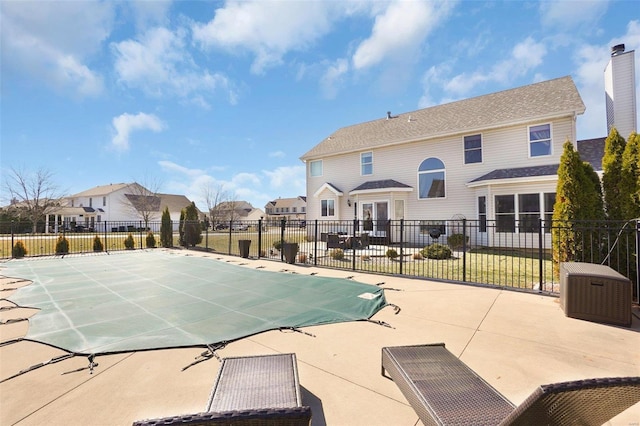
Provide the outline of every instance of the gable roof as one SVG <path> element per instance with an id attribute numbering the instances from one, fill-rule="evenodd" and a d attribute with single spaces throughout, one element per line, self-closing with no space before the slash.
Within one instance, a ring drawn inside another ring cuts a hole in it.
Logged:
<path id="1" fill-rule="evenodd" d="M 95 187 L 73 195 L 71 198 L 78 197 L 101 196 L 110 194 L 123 188 L 133 185 L 129 183 L 119 183 L 117 184 L 113 184 L 97 186 Z"/>
<path id="2" fill-rule="evenodd" d="M 303 161 L 366 149 L 428 139 L 456 134 L 469 133 L 516 124 L 584 113 L 585 106 L 571 77 L 567 76 L 559 78 L 486 95 L 427 108 L 407 113 L 341 128 L 300 157 Z"/>

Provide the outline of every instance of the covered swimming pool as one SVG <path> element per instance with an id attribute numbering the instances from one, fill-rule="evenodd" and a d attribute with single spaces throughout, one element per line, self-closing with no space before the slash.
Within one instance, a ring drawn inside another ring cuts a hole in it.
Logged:
<path id="1" fill-rule="evenodd" d="M 265 331 L 369 319 L 387 304 L 383 290 L 379 287 L 344 279 L 258 270 L 231 264 L 216 259 L 157 249 L 113 254 L 16 260 L 4 263 L 0 268 L 0 275 L 29 280 L 31 284 L 20 288 L 7 299 L 19 307 L 32 307 L 41 310 L 29 319 L 29 329 L 24 339 L 39 342 L 59 348 L 74 354 L 91 355 L 182 347 L 204 347 L 233 341 Z"/>

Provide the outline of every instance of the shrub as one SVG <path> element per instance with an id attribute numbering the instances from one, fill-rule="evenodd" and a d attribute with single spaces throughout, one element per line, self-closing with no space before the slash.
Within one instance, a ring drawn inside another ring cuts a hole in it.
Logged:
<path id="1" fill-rule="evenodd" d="M 412 258 L 415 260 L 423 260 L 424 258 L 424 257 L 421 252 L 417 252 L 413 254 Z"/>
<path id="2" fill-rule="evenodd" d="M 130 232 L 128 236 L 124 241 L 124 244 L 126 249 L 133 250 L 135 245 L 135 242 L 132 234 Z"/>
<path id="3" fill-rule="evenodd" d="M 398 252 L 394 249 L 388 249 L 385 255 L 389 258 L 392 259 L 396 259 L 398 256 Z"/>
<path id="4" fill-rule="evenodd" d="M 287 242 L 285 241 L 278 240 L 273 243 L 273 247 L 277 250 L 280 251 L 282 247 L 282 243 L 283 244 Z"/>
<path id="5" fill-rule="evenodd" d="M 24 257 L 27 253 L 27 250 L 23 242 L 19 240 L 15 244 L 12 250 L 12 256 L 15 258 L 20 258 Z"/>
<path id="6" fill-rule="evenodd" d="M 101 252 L 104 250 L 104 246 L 99 236 L 97 234 L 94 238 L 93 243 L 93 251 L 96 252 Z"/>
<path id="7" fill-rule="evenodd" d="M 465 236 L 462 234 L 457 233 L 459 234 L 453 234 L 449 236 L 448 235 L 447 242 L 450 248 L 454 250 L 459 249 L 463 247 L 463 241 L 465 240 Z M 466 236 L 466 241 L 468 244 L 469 240 L 469 236 Z"/>
<path id="8" fill-rule="evenodd" d="M 305 253 L 299 253 L 298 256 L 298 262 L 301 263 L 306 263 L 307 261 L 307 254 Z"/>
<path id="9" fill-rule="evenodd" d="M 370 255 L 361 255 L 361 261 L 370 261 L 371 259 Z"/>
<path id="10" fill-rule="evenodd" d="M 424 248 L 420 253 L 425 257 L 431 259 L 446 259 L 451 258 L 452 254 L 451 249 L 447 246 L 439 243 L 435 243 L 431 245 Z"/>
<path id="11" fill-rule="evenodd" d="M 152 232 L 148 232 L 146 238 L 146 247 L 149 248 L 155 248 L 156 246 L 156 240 L 154 235 Z"/>
<path id="12" fill-rule="evenodd" d="M 345 256 L 344 257 L 344 252 L 342 249 L 338 248 L 334 249 L 330 252 L 330 257 L 335 260 L 343 260 Z"/>
<path id="13" fill-rule="evenodd" d="M 69 253 L 69 243 L 67 239 L 62 235 L 60 235 L 57 240 L 55 250 L 56 254 L 64 254 Z"/>

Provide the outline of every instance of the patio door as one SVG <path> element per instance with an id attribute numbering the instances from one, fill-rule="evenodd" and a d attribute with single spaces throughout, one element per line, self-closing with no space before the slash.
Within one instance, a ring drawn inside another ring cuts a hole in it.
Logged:
<path id="1" fill-rule="evenodd" d="M 362 232 L 367 232 L 376 236 L 386 236 L 388 216 L 388 202 L 384 201 L 379 202 L 365 202 L 361 204 L 362 220 Z"/>

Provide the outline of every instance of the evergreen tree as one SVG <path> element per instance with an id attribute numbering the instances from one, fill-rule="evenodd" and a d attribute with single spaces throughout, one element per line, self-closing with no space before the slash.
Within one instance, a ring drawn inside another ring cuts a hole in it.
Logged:
<path id="1" fill-rule="evenodd" d="M 184 209 L 184 245 L 187 247 L 191 246 L 192 247 L 202 242 L 202 228 L 199 221 L 198 215 L 198 211 L 196 207 L 194 202 L 193 202 Z"/>
<path id="2" fill-rule="evenodd" d="M 160 234 L 161 244 L 162 247 L 169 248 L 173 246 L 173 232 L 172 223 L 168 207 L 166 207 L 162 214 Z"/>
<path id="3" fill-rule="evenodd" d="M 622 158 L 622 175 L 620 183 L 620 192 L 623 194 L 622 205 L 623 220 L 628 220 L 640 217 L 640 147 L 640 137 L 636 132 L 632 132 L 628 138 Z"/>
<path id="4" fill-rule="evenodd" d="M 593 236 L 576 232 L 576 223 L 582 221 L 604 220 L 604 215 L 601 184 L 597 174 L 591 165 L 581 161 L 579 154 L 574 148 L 572 143 L 567 140 L 564 144 L 558 172 L 558 179 L 553 216 L 553 257 L 556 274 L 560 262 L 579 260 L 591 257 L 590 249 L 598 245 L 586 244 L 581 244 Z"/>
<path id="5" fill-rule="evenodd" d="M 602 164 L 603 171 L 602 182 L 605 208 L 608 220 L 623 220 L 623 202 L 624 195 L 620 185 L 622 181 L 622 159 L 625 148 L 625 140 L 618 132 L 615 127 L 612 127 L 610 132 L 605 141 L 605 149 Z"/>
<path id="6" fill-rule="evenodd" d="M 185 234 L 184 230 L 185 220 L 185 209 L 182 209 L 181 212 L 179 220 L 179 245 L 181 246 L 185 246 L 184 234 Z"/>

